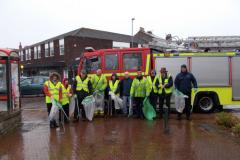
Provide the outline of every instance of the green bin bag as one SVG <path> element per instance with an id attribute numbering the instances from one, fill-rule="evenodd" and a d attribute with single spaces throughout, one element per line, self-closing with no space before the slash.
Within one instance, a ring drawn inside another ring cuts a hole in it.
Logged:
<path id="1" fill-rule="evenodd" d="M 149 100 L 150 99 L 146 97 L 144 100 L 143 105 L 145 106 L 141 109 L 143 109 L 143 113 L 146 119 L 149 120 L 154 120 L 152 119 L 156 117 L 156 112 L 153 107 L 150 103 Z"/>

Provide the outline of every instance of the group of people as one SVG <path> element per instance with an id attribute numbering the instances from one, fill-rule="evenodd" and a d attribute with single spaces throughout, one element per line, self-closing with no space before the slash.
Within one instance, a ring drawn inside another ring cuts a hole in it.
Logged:
<path id="1" fill-rule="evenodd" d="M 109 82 L 99 68 L 95 74 L 89 78 L 86 71 L 82 70 L 79 75 L 75 77 L 73 85 L 69 85 L 68 81 L 65 77 L 61 83 L 59 74 L 54 72 L 50 75 L 49 80 L 44 83 L 44 92 L 46 96 L 46 102 L 48 110 L 48 114 L 50 114 L 53 99 L 54 99 L 62 103 L 63 109 L 67 116 L 69 116 L 69 109 L 70 97 L 75 96 L 78 104 L 74 111 L 74 121 L 79 121 L 79 112 L 81 109 L 81 118 L 85 121 L 86 115 L 83 105 L 81 104 L 84 98 L 97 92 L 101 103 L 97 103 L 94 114 L 104 116 L 105 106 L 105 99 L 112 101 L 109 95 L 110 92 L 122 99 L 123 103 L 121 109 L 115 109 L 114 103 L 110 103 L 115 115 L 120 113 L 126 116 L 132 115 L 138 118 L 145 118 L 142 110 L 143 106 L 143 102 L 146 97 L 148 97 L 151 104 L 156 111 L 157 107 L 157 102 L 159 102 L 159 117 L 161 118 L 163 114 L 163 107 L 165 102 L 168 109 L 168 115 L 170 112 L 171 98 L 173 91 L 173 84 L 175 88 L 184 94 L 188 98 L 185 98 L 185 107 L 186 117 L 189 121 L 191 110 L 191 99 L 192 87 L 196 91 L 198 86 L 195 78 L 192 73 L 188 72 L 186 65 L 181 65 L 181 72 L 176 77 L 174 81 L 173 78 L 166 68 L 162 67 L 158 76 L 153 69 L 148 77 L 144 77 L 140 68 L 137 72 L 136 78 L 132 79 L 130 73 L 125 71 L 123 80 L 119 80 L 117 73 L 113 73 Z M 55 120 L 51 120 L 49 126 L 53 128 L 58 126 Z M 178 112 L 178 118 L 180 121 L 182 113 Z M 68 122 L 66 115 L 63 121 Z M 133 108 L 134 112 L 130 109 Z M 133 107 L 129 108 L 131 106 L 135 106 Z"/>

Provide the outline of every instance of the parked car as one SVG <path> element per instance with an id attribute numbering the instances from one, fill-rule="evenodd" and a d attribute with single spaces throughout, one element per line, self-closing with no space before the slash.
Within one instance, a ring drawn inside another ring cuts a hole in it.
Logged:
<path id="1" fill-rule="evenodd" d="M 20 82 L 20 92 L 22 96 L 29 95 L 37 95 L 39 96 L 44 94 L 43 91 L 43 86 L 45 81 L 48 80 L 48 77 L 44 76 L 34 76 L 32 77 L 24 77 Z"/>
<path id="2" fill-rule="evenodd" d="M 31 77 L 21 76 L 20 78 L 20 82 L 24 80 L 25 79 L 29 78 Z"/>

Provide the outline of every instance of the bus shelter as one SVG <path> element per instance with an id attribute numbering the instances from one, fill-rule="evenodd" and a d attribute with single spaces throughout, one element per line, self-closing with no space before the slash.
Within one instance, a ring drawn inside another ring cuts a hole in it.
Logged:
<path id="1" fill-rule="evenodd" d="M 13 127 L 15 126 L 9 123 L 10 122 L 17 124 L 19 124 L 16 122 L 20 122 L 20 111 L 21 105 L 20 101 L 19 84 L 20 79 L 19 72 L 19 64 L 20 62 L 18 53 L 14 50 L 6 49 L 0 49 L 0 134 L 6 132 L 6 130 L 10 128 L 8 127 Z M 11 119 L 14 118 L 16 119 Z"/>

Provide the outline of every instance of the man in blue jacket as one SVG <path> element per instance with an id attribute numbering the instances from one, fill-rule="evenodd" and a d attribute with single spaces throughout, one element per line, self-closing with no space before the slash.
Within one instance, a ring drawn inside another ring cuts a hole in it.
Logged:
<path id="1" fill-rule="evenodd" d="M 187 120 L 190 120 L 191 108 L 191 99 L 192 87 L 194 88 L 194 92 L 196 92 L 198 87 L 197 84 L 197 82 L 195 78 L 192 73 L 188 72 L 187 67 L 184 63 L 181 67 L 181 72 L 176 76 L 175 81 L 175 88 L 184 94 L 188 96 L 188 98 L 185 98 L 185 107 L 184 109 L 186 113 L 186 116 Z M 181 113 L 178 113 L 178 118 L 180 121 L 181 117 Z"/>
<path id="2" fill-rule="evenodd" d="M 132 105 L 130 104 L 131 102 L 130 97 L 131 99 L 130 95 L 130 91 L 132 83 L 132 80 L 129 75 L 129 72 L 125 72 L 124 79 L 120 81 L 120 92 L 123 99 L 123 112 L 126 117 L 128 113 L 128 108 L 126 107 Z"/>

